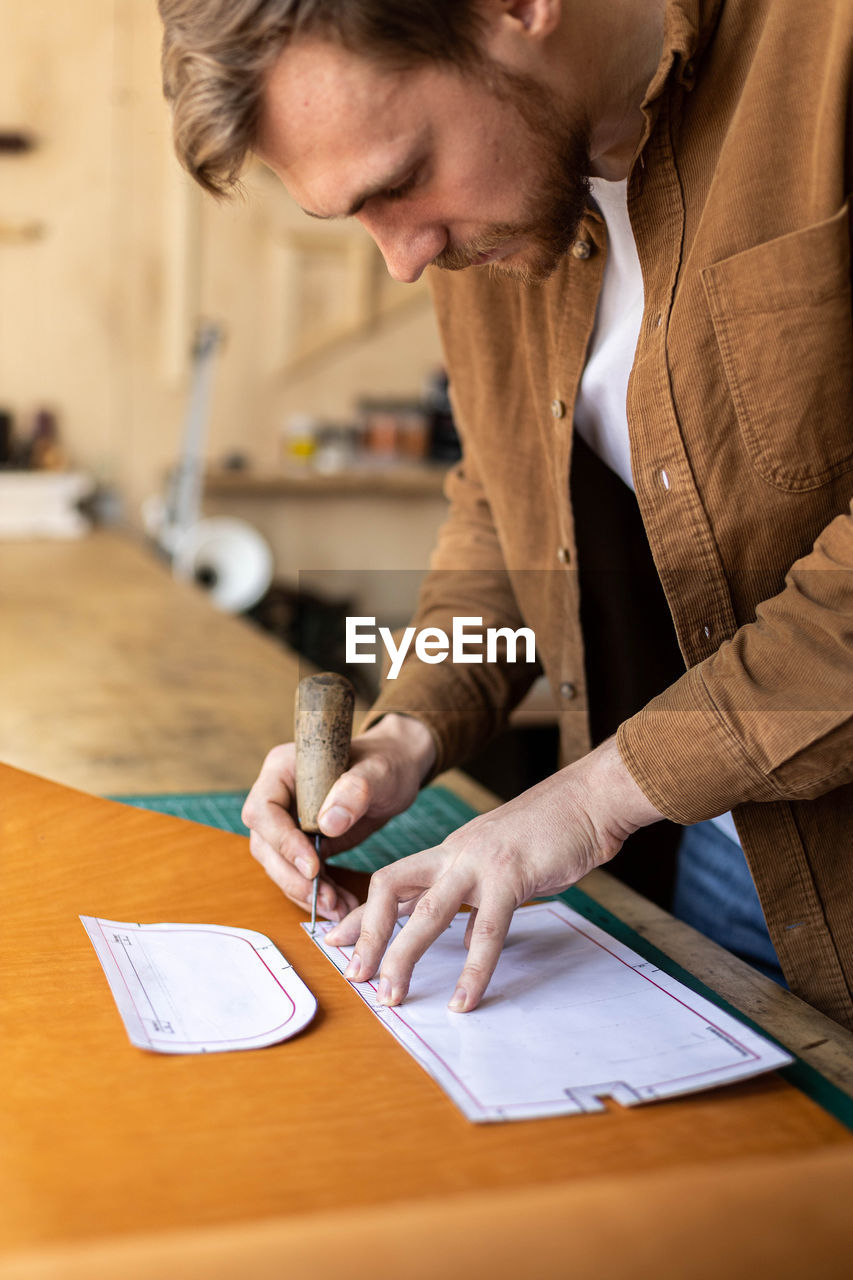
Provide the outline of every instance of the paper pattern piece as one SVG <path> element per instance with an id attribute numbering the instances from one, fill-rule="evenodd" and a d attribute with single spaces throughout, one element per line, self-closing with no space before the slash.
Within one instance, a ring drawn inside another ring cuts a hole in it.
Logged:
<path id="1" fill-rule="evenodd" d="M 386 1027 L 473 1122 L 501 1121 L 600 1111 L 605 1096 L 631 1106 L 727 1083 L 780 1067 L 792 1061 L 788 1054 L 680 983 L 558 900 L 536 904 L 516 910 L 500 962 L 481 1006 L 468 1014 L 452 1013 L 446 1008 L 464 962 L 463 938 L 468 917 L 461 912 L 416 966 L 408 998 L 395 1009 L 376 1004 L 376 979 L 352 986 Z M 324 942 L 331 924 L 318 924 L 315 942 L 342 973 L 353 948 L 332 948 Z"/>
<path id="2" fill-rule="evenodd" d="M 317 1001 L 270 939 L 257 931 L 206 924 L 139 924 L 80 916 L 97 954 L 131 1042 L 141 1048 L 170 1054 L 203 1053 L 263 1047 L 287 1039 L 302 1030 L 314 1016 Z"/>

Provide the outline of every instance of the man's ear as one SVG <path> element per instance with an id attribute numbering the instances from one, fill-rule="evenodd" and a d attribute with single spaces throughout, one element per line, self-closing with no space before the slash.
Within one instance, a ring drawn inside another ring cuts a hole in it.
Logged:
<path id="1" fill-rule="evenodd" d="M 551 35 L 559 25 L 562 9 L 562 0 L 479 0 L 479 6 L 488 26 L 494 32 L 495 26 L 502 26 L 533 39 Z"/>

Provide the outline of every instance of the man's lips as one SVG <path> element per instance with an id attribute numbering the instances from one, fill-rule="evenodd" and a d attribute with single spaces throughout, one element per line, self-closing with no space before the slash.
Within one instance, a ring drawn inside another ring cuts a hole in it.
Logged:
<path id="1" fill-rule="evenodd" d="M 435 258 L 433 265 L 445 270 L 460 270 L 472 267 L 497 263 L 522 251 L 524 247 L 524 236 L 516 235 L 511 238 L 506 238 L 489 248 L 476 252 L 472 247 L 461 246 L 446 249 Z"/>
<path id="2" fill-rule="evenodd" d="M 514 242 L 508 242 L 490 251 L 477 254 L 472 261 L 472 265 L 482 265 L 501 260 L 511 254 L 514 249 Z"/>

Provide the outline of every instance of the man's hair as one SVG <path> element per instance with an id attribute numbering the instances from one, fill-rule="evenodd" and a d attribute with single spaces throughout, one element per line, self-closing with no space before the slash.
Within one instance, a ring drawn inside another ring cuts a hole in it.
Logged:
<path id="1" fill-rule="evenodd" d="M 326 39 L 388 67 L 403 70 L 434 61 L 466 69 L 479 62 L 480 10 L 476 0 L 157 0 L 164 27 L 162 62 L 164 92 L 172 107 L 174 144 L 180 162 L 205 189 L 219 197 L 233 191 L 247 156 L 256 143 L 265 79 L 289 40 L 304 34 Z"/>

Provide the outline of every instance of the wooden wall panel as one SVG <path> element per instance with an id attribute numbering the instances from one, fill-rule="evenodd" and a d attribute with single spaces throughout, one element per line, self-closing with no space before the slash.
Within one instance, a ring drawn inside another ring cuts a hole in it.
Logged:
<path id="1" fill-rule="evenodd" d="M 0 52 L 0 126 L 32 128 L 41 144 L 32 154 L 0 158 L 0 223 L 43 223 L 44 235 L 24 242 L 0 241 L 0 402 L 25 420 L 40 403 L 56 408 L 72 461 L 120 488 L 130 522 L 139 523 L 139 502 L 160 485 L 162 474 L 177 450 L 188 383 L 190 338 L 198 315 L 221 321 L 228 335 L 216 377 L 209 450 L 214 459 L 239 448 L 265 470 L 277 464 L 280 426 L 294 411 L 343 418 L 360 394 L 417 394 L 424 374 L 441 359 L 429 305 L 424 290 L 377 281 L 376 322 L 364 332 L 351 322 L 359 299 L 351 265 L 365 262 L 363 231 L 353 227 L 353 251 L 342 253 L 340 278 L 325 270 L 302 302 L 294 320 L 288 270 L 289 235 L 311 229 L 271 176 L 257 166 L 248 174 L 245 200 L 219 205 L 199 194 L 182 174 L 171 152 L 168 114 L 159 85 L 159 25 L 153 0 L 33 0 L 5 8 Z M 412 551 L 413 564 L 423 559 L 419 541 Z"/>

